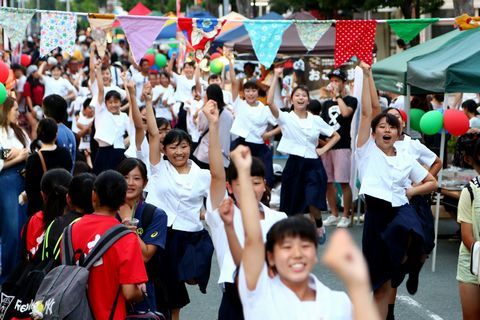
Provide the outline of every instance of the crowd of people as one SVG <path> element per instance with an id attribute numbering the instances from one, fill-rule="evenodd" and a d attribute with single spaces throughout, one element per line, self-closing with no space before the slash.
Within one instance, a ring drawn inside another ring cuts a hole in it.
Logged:
<path id="1" fill-rule="evenodd" d="M 17 83 L 0 108 L 0 191 L 1 285 L 10 282 L 19 263 L 50 260 L 60 266 L 64 229 L 69 229 L 75 262 L 82 263 L 110 228 L 122 223 L 132 231 L 113 244 L 90 270 L 87 293 L 91 311 L 95 319 L 120 319 L 156 310 L 170 319 L 180 319 L 180 310 L 190 302 L 186 285 L 195 285 L 206 294 L 214 252 L 220 272 L 218 283 L 223 293 L 217 319 L 394 319 L 395 291 L 405 278 L 409 293 L 416 294 L 420 271 L 434 244 L 429 195 L 438 188 L 436 178 L 443 161 L 425 145 L 405 133 L 406 120 L 392 98 L 392 107 L 385 108 L 374 83 L 370 66 L 360 61 L 363 77 L 361 104 L 349 92 L 347 74 L 338 68 L 327 75 L 330 81 L 323 102 L 311 98 L 309 89 L 296 78 L 288 85 L 281 79 L 288 71 L 281 62 L 255 75 L 256 64 L 246 63 L 242 72 L 236 73 L 234 55 L 226 50 L 222 53 L 229 63 L 223 75 L 211 74 L 189 57 L 184 63 L 173 54 L 165 68 L 154 68 L 146 58 L 135 63 L 124 40 L 110 45 L 104 56 L 100 56 L 91 38 L 81 34 L 73 57 L 56 52 L 40 60 L 36 41 L 26 41 L 22 50 L 33 57 L 30 66 L 11 65 Z M 478 279 L 469 273 L 471 248 L 479 236 L 475 210 L 480 184 L 474 181 L 461 193 L 458 217 L 462 230 L 458 277 L 464 319 L 480 318 Z M 361 253 L 344 229 L 331 234 L 322 260 L 344 281 L 348 295 L 327 288 L 312 271 L 317 261 L 317 246 L 327 241 L 326 226 L 350 227 L 352 211 L 351 161 L 358 163 L 360 193 L 366 205 Z M 289 155 L 282 172 L 279 209 L 270 208 L 271 191 L 276 185 L 273 152 Z M 480 128 L 476 101 L 468 100 L 461 106 L 470 119 L 471 135 Z M 480 142 L 471 148 L 463 148 L 465 161 L 479 171 Z M 361 114 L 357 136 L 350 135 L 354 112 Z M 343 195 L 338 200 L 337 187 Z"/>

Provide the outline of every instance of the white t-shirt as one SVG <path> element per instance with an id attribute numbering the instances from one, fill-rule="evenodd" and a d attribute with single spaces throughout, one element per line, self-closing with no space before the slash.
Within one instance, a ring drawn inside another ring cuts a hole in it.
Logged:
<path id="1" fill-rule="evenodd" d="M 146 104 L 145 103 L 144 100 L 142 103 L 141 98 L 144 84 L 148 82 L 148 75 L 144 76 L 141 72 L 137 72 L 132 75 L 132 79 L 135 83 L 136 89 L 136 97 L 138 106 L 142 106 Z"/>
<path id="2" fill-rule="evenodd" d="M 173 99 L 174 91 L 173 87 L 169 84 L 168 87 L 164 87 L 161 85 L 156 85 L 152 90 L 152 98 L 153 102 L 158 101 L 154 106 L 155 110 L 156 118 L 162 117 L 168 120 L 172 120 L 173 118 L 172 114 L 170 110 L 169 105 L 174 103 Z"/>
<path id="3" fill-rule="evenodd" d="M 371 136 L 368 141 L 361 147 L 356 149 L 355 155 L 358 163 L 359 178 L 361 183 L 360 194 L 364 194 L 384 200 L 391 203 L 393 207 L 399 207 L 409 202 L 406 196 L 406 188 L 410 187 L 411 182 L 419 183 L 427 176 L 428 171 L 420 165 L 418 161 L 408 152 L 403 152 L 397 149 L 397 154 L 394 156 L 388 156 L 378 148 L 373 138 Z"/>
<path id="4" fill-rule="evenodd" d="M 478 116 L 476 116 L 469 119 L 469 127 L 471 128 L 475 128 L 480 129 L 480 117 Z"/>
<path id="5" fill-rule="evenodd" d="M 324 121 L 320 116 L 314 115 L 308 112 L 306 118 L 302 119 L 293 111 L 290 112 L 280 111 L 279 116 L 277 120 L 282 130 L 282 137 L 277 149 L 278 151 L 306 158 L 313 159 L 318 158 L 316 151 L 319 136 L 322 135 L 329 137 L 336 131 Z"/>
<path id="6" fill-rule="evenodd" d="M 52 94 L 57 94 L 63 97 L 67 96 L 69 92 L 76 92 L 76 90 L 74 86 L 66 79 L 61 77 L 57 79 L 52 78 L 54 77 L 47 76 L 43 75 L 45 76 L 42 76 L 42 82 L 44 83 L 45 89 L 44 97 L 46 97 Z"/>
<path id="7" fill-rule="evenodd" d="M 195 124 L 194 117 L 195 113 L 203 107 L 203 102 L 202 100 L 198 101 L 196 100 L 192 100 L 194 101 L 189 101 L 185 102 L 184 109 L 187 113 L 187 130 L 191 137 L 193 142 L 197 143 L 201 134 L 196 123 Z"/>
<path id="8" fill-rule="evenodd" d="M 104 95 L 105 95 L 110 91 L 115 91 L 119 93 L 121 97 L 121 100 L 124 100 L 126 97 L 126 91 L 117 86 L 113 84 L 109 85 L 111 86 L 104 86 Z M 91 84 L 92 101 L 98 101 L 98 85 L 96 80 Z"/>
<path id="9" fill-rule="evenodd" d="M 18 104 L 19 108 L 19 111 L 22 113 L 26 111 L 25 97 L 23 95 L 24 90 L 24 86 L 26 82 L 27 78 L 24 74 L 20 78 L 16 79 L 15 92 L 16 90 L 17 97 L 20 96 L 21 98 Z"/>
<path id="10" fill-rule="evenodd" d="M 401 153 L 405 152 L 409 153 L 421 164 L 426 166 L 430 168 L 437 158 L 436 154 L 429 149 L 418 140 L 413 139 L 409 136 L 405 135 L 404 140 L 399 140 L 394 143 L 394 147 Z"/>
<path id="11" fill-rule="evenodd" d="M 95 126 L 96 130 L 94 139 L 98 141 L 100 147 L 112 146 L 116 149 L 125 149 L 125 145 L 123 137 L 125 133 L 129 131 L 130 119 L 125 113 L 121 112 L 117 115 L 115 115 L 108 111 L 108 110 L 104 102 L 99 107 L 97 103 L 95 114 Z"/>
<path id="12" fill-rule="evenodd" d="M 78 148 L 80 150 L 90 149 L 90 134 L 85 134 L 81 139 Z M 87 126 L 94 121 L 94 117 L 90 118 L 88 118 L 82 113 L 84 112 L 80 112 L 79 117 L 77 123 L 78 124 L 82 125 Z M 73 133 L 77 133 L 81 130 L 79 128 L 76 124 L 72 129 Z"/>
<path id="13" fill-rule="evenodd" d="M 353 319 L 352 310 L 352 305 L 346 293 L 332 290 L 327 287 L 323 284 L 312 274 L 310 274 L 309 281 L 309 285 L 315 292 L 315 301 L 301 301 L 295 293 L 286 286 L 282 282 L 278 275 L 273 278 L 269 278 L 266 262 L 259 278 L 256 287 L 253 291 L 248 290 L 243 265 L 241 265 L 239 274 L 238 285 L 239 294 L 242 302 L 245 320 L 265 320 L 269 319 L 308 320 L 327 320 L 331 319 L 340 320 L 349 320 Z"/>
<path id="14" fill-rule="evenodd" d="M 179 75 L 175 73 L 173 73 L 173 78 L 176 84 L 176 89 L 174 94 L 174 98 L 175 102 L 184 102 L 188 100 L 192 100 L 193 99 L 192 94 L 192 88 L 195 84 L 195 78 L 189 79 L 184 75 Z"/>
<path id="15" fill-rule="evenodd" d="M 162 159 L 158 164 L 152 167 L 152 176 L 149 183 L 149 192 L 145 201 L 163 209 L 166 213 L 168 217 L 167 225 L 173 229 L 190 232 L 194 232 L 203 230 L 203 225 L 200 219 L 200 212 L 203 206 L 203 200 L 208 194 L 211 178 L 209 170 L 200 169 L 193 161 L 189 160 L 190 171 L 186 174 L 179 174 L 173 165 L 167 160 Z"/>
<path id="16" fill-rule="evenodd" d="M 399 96 L 394 100 L 393 99 L 389 106 L 397 109 L 404 110 L 405 96 L 401 96 L 403 95 Z"/>
<path id="17" fill-rule="evenodd" d="M 264 143 L 262 136 L 267 129 L 269 123 L 273 125 L 277 124 L 275 119 L 271 113 L 270 109 L 262 103 L 258 101 L 256 106 L 251 106 L 244 100 L 239 97 L 238 96 L 233 105 L 234 109 L 235 117 L 234 121 L 232 125 L 231 133 L 244 138 L 246 142 L 260 144 Z"/>

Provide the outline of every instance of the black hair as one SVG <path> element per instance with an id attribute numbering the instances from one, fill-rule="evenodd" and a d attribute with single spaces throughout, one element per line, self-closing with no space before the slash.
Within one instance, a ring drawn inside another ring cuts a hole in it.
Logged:
<path id="1" fill-rule="evenodd" d="M 57 135 L 58 127 L 57 123 L 52 119 L 48 118 L 43 118 L 38 124 L 36 132 L 37 134 L 37 139 L 43 143 L 53 143 L 56 139 Z"/>
<path id="2" fill-rule="evenodd" d="M 399 135 L 402 131 L 400 124 L 400 123 L 397 117 L 391 114 L 385 113 L 380 113 L 372 119 L 371 126 L 372 132 L 375 132 L 376 129 L 381 120 L 385 118 L 387 123 L 388 124 L 398 129 L 398 133 Z"/>
<path id="3" fill-rule="evenodd" d="M 250 62 L 246 62 L 243 67 L 244 67 L 244 68 L 249 66 L 255 69 L 257 65 L 254 63 Z"/>
<path id="4" fill-rule="evenodd" d="M 62 72 L 64 71 L 62 66 L 60 64 L 56 64 L 52 66 L 51 70 L 53 71 L 54 69 L 58 69 Z"/>
<path id="5" fill-rule="evenodd" d="M 169 74 L 165 71 L 162 71 L 158 73 L 158 75 L 159 77 L 163 75 L 164 76 L 170 80 L 170 78 Z"/>
<path id="6" fill-rule="evenodd" d="M 161 117 L 157 118 L 156 117 L 156 122 L 157 128 L 160 128 L 166 125 L 170 126 L 171 128 L 171 124 L 170 121 L 165 118 Z"/>
<path id="7" fill-rule="evenodd" d="M 294 95 L 296 91 L 301 90 L 306 92 L 307 94 L 308 99 L 310 100 L 310 95 L 308 87 L 304 85 L 300 85 L 296 86 L 292 91 L 291 96 L 290 98 L 292 98 Z"/>
<path id="8" fill-rule="evenodd" d="M 13 64 L 11 68 L 13 71 L 20 70 L 21 70 L 24 75 L 26 74 L 26 70 L 25 67 L 19 64 Z"/>
<path id="9" fill-rule="evenodd" d="M 275 223 L 270 229 L 267 234 L 266 238 L 266 242 L 265 246 L 266 252 L 273 252 L 274 246 L 282 241 L 288 237 L 298 237 L 313 243 L 317 249 L 317 233 L 316 228 L 312 222 L 312 221 L 307 218 L 300 215 L 296 215 L 281 220 Z"/>
<path id="10" fill-rule="evenodd" d="M 243 86 L 244 91 L 246 89 L 254 89 L 258 91 L 259 89 L 259 88 L 256 82 L 254 81 L 247 81 Z"/>
<path id="11" fill-rule="evenodd" d="M 195 91 L 196 93 L 196 85 L 193 85 L 191 89 L 191 91 Z"/>
<path id="12" fill-rule="evenodd" d="M 208 82 L 210 82 L 210 80 L 218 79 L 222 79 L 221 78 L 218 74 L 211 74 L 208 78 Z"/>
<path id="13" fill-rule="evenodd" d="M 44 112 L 46 117 L 53 118 L 57 123 L 64 122 L 67 118 L 67 103 L 65 99 L 61 96 L 57 94 L 53 94 L 48 96 L 43 99 L 43 106 Z"/>
<path id="14" fill-rule="evenodd" d="M 87 98 L 83 103 L 83 109 L 87 109 L 85 108 L 90 107 L 90 104 L 92 100 L 92 98 Z"/>
<path id="15" fill-rule="evenodd" d="M 95 180 L 95 175 L 88 173 L 82 173 L 73 177 L 71 181 L 70 186 L 68 190 L 68 194 L 71 200 L 72 205 L 80 209 L 82 214 L 89 213 L 93 213 L 94 209 L 92 203 L 92 193 L 93 187 Z"/>
<path id="16" fill-rule="evenodd" d="M 477 115 L 479 114 L 477 110 L 478 106 L 478 105 L 474 100 L 470 99 L 465 101 L 464 101 L 461 106 L 465 111 L 465 109 L 470 113 L 474 113 L 472 114 Z"/>
<path id="17" fill-rule="evenodd" d="M 84 161 L 77 160 L 81 156 L 78 156 L 82 153 L 77 153 L 77 159 L 75 162 L 74 166 L 73 175 L 75 176 L 84 173 L 91 173 L 92 171 L 92 170 L 88 164 Z"/>
<path id="18" fill-rule="evenodd" d="M 55 168 L 57 169 L 52 169 L 46 172 L 43 176 L 40 183 L 40 188 L 45 196 L 43 215 L 43 224 L 45 230 L 55 218 L 61 216 L 64 212 L 67 205 L 66 199 L 66 195 L 72 179 L 72 175 L 66 170 L 62 168 Z"/>
<path id="19" fill-rule="evenodd" d="M 97 195 L 98 201 L 100 206 L 104 206 L 114 211 L 119 209 L 120 206 L 124 203 L 127 190 L 128 187 L 124 177 L 116 171 L 112 170 L 108 170 L 103 172 L 99 175 L 95 181 L 93 189 Z"/>
<path id="20" fill-rule="evenodd" d="M 163 144 L 165 147 L 172 144 L 179 144 L 184 141 L 186 141 L 191 147 L 192 143 L 192 142 L 191 138 L 189 134 L 183 130 L 179 129 L 172 129 L 165 136 Z"/>
<path id="21" fill-rule="evenodd" d="M 265 178 L 265 167 L 262 160 L 260 158 L 256 157 L 252 157 L 252 163 L 251 167 L 250 174 L 253 177 L 260 177 Z M 230 164 L 227 169 L 226 176 L 227 182 L 229 182 L 230 183 L 238 178 L 238 172 L 233 162 L 230 162 Z"/>
<path id="22" fill-rule="evenodd" d="M 307 110 L 313 114 L 316 115 L 320 115 L 320 114 L 322 110 L 322 106 L 321 102 L 315 99 L 311 100 L 310 100 L 307 106 Z"/>
<path id="23" fill-rule="evenodd" d="M 117 165 L 116 171 L 117 171 L 124 176 L 128 175 L 130 172 L 136 168 L 138 168 L 143 179 L 145 183 L 146 183 L 148 179 L 147 172 L 147 168 L 144 162 L 138 159 L 134 158 L 127 158 L 123 160 L 122 160 L 118 166 Z"/>
<path id="24" fill-rule="evenodd" d="M 194 68 L 195 68 L 195 61 L 187 61 L 184 63 L 184 67 L 188 65 Z"/>
<path id="25" fill-rule="evenodd" d="M 111 99 L 115 99 L 121 101 L 122 101 L 121 96 L 119 92 L 115 90 L 111 90 L 107 92 L 105 96 L 105 101 L 107 101 Z"/>
<path id="26" fill-rule="evenodd" d="M 142 58 L 139 63 L 138 66 L 143 66 L 141 65 L 145 62 L 149 62 L 147 63 L 150 64 L 149 60 L 148 60 L 144 58 Z"/>
<path id="27" fill-rule="evenodd" d="M 219 111 L 223 109 L 225 105 L 223 94 L 223 92 L 221 88 L 218 84 L 212 84 L 207 87 L 206 92 L 207 98 L 210 100 L 214 100 L 217 104 Z"/>

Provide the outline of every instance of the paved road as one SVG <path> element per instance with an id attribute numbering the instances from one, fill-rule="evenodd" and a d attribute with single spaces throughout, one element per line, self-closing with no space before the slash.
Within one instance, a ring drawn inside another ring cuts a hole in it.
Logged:
<path id="1" fill-rule="evenodd" d="M 404 284 L 399 288 L 395 313 L 396 320 L 415 320 L 419 319 L 450 320 L 461 319 L 461 311 L 456 280 L 456 266 L 459 242 L 445 239 L 441 239 L 438 244 L 437 267 L 435 272 L 431 272 L 431 258 L 427 262 L 421 273 L 419 289 L 415 296 L 410 296 L 407 292 Z M 181 311 L 181 320 L 215 320 L 221 297 L 221 293 L 216 284 L 218 277 L 218 266 L 216 260 L 213 261 L 211 276 L 206 295 L 201 294 L 197 287 L 189 287 L 191 303 Z M 330 287 L 339 290 L 344 289 L 340 281 L 327 269 L 323 265 L 319 264 L 315 267 L 314 272 L 321 281 Z M 451 220 L 440 220 L 440 234 L 447 234 L 454 233 L 458 226 Z M 349 229 L 359 245 L 361 244 L 362 226 L 360 225 Z M 321 257 L 323 246 L 318 250 Z M 327 232 L 333 232 L 333 228 L 329 228 Z"/>

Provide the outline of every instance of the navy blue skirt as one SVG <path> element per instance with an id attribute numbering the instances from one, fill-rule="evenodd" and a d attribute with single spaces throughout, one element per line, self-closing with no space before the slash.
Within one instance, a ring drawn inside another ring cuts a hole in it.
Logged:
<path id="1" fill-rule="evenodd" d="M 367 195 L 365 200 L 367 208 L 365 218 L 362 242 L 362 249 L 368 266 L 372 288 L 374 290 L 378 289 L 386 282 L 392 279 L 400 279 L 406 272 L 403 265 L 403 261 L 406 256 L 419 258 L 423 252 L 425 238 L 422 225 L 416 211 L 411 205 L 407 204 L 400 207 L 392 207 L 389 202 L 376 198 Z"/>
<path id="2" fill-rule="evenodd" d="M 434 221 L 433 215 L 431 210 L 430 199 L 430 195 L 418 195 L 410 198 L 410 205 L 413 206 L 417 214 L 423 229 L 424 239 L 424 243 L 423 254 L 430 254 L 435 246 Z"/>
<path id="3" fill-rule="evenodd" d="M 97 176 L 102 172 L 110 169 L 115 170 L 121 161 L 122 161 L 126 158 L 124 154 L 126 149 L 115 149 L 112 145 L 107 147 L 99 147 L 93 165 L 93 171 Z"/>
<path id="4" fill-rule="evenodd" d="M 297 214 L 305 213 L 309 212 L 308 207 L 311 205 L 321 210 L 327 210 L 326 198 L 327 176 L 324 168 L 321 159 L 309 159 L 293 155 L 290 155 L 282 173 L 282 180 L 280 206 L 280 210 L 291 216 Z"/>

